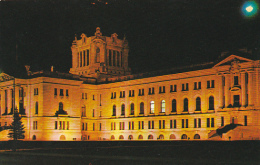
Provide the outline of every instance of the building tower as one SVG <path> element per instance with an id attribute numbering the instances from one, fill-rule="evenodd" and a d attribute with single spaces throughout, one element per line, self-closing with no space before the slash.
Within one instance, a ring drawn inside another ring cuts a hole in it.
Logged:
<path id="1" fill-rule="evenodd" d="M 72 44 L 71 51 L 72 49 L 72 67 L 70 70 L 71 74 L 81 75 L 86 77 L 105 78 L 117 76 L 128 75 L 132 72 L 128 66 L 128 54 L 129 50 L 128 46 L 128 42 L 125 38 L 125 36 L 123 40 L 117 38 L 118 36 L 116 33 L 112 34 L 111 37 L 102 36 L 99 26 L 98 28 L 97 26 L 96 31 L 94 36 L 88 37 L 83 33 L 80 40 L 76 37 Z"/>

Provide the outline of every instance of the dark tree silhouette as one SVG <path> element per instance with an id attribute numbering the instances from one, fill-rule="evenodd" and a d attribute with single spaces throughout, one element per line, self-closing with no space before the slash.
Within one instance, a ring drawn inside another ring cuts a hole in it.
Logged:
<path id="1" fill-rule="evenodd" d="M 16 109 L 13 115 L 13 121 L 10 126 L 10 131 L 8 135 L 8 137 L 14 140 L 15 141 L 17 141 L 19 139 L 24 139 L 24 133 L 25 133 L 24 129 L 24 125 L 22 124 L 21 117 L 20 117 L 18 112 L 17 111 Z"/>

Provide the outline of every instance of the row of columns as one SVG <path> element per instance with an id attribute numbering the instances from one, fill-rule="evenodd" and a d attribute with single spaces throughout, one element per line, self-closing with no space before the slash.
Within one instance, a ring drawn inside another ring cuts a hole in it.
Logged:
<path id="1" fill-rule="evenodd" d="M 233 85 L 234 85 L 232 74 L 228 73 L 225 73 L 223 77 L 223 75 L 219 75 L 219 102 L 220 108 L 228 107 L 231 103 L 232 104 L 231 92 L 230 90 Z M 243 107 L 247 106 L 251 106 L 253 103 L 252 99 L 253 97 L 253 72 L 251 71 L 248 72 L 248 83 L 246 83 L 246 72 L 241 72 L 240 84 L 241 86 L 240 98 L 241 106 Z"/>
<path id="2" fill-rule="evenodd" d="M 108 61 L 107 59 L 107 64 L 108 66 L 112 66 L 123 67 L 123 59 L 122 52 L 117 51 L 109 49 L 108 51 L 107 49 L 107 57 Z"/>
<path id="3" fill-rule="evenodd" d="M 77 66 L 80 67 L 88 66 L 90 64 L 90 60 L 89 49 L 88 49 L 78 52 L 78 57 Z"/>

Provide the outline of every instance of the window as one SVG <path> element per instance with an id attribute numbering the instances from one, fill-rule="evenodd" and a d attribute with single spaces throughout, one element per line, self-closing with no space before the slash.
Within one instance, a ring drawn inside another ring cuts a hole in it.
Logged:
<path id="1" fill-rule="evenodd" d="M 210 125 L 210 118 L 207 118 L 207 126 L 209 129 Z"/>
<path id="2" fill-rule="evenodd" d="M 119 122 L 119 130 L 124 130 L 125 128 L 125 123 L 123 122 Z"/>
<path id="3" fill-rule="evenodd" d="M 211 127 L 214 127 L 214 118 L 211 118 Z"/>
<path id="4" fill-rule="evenodd" d="M 215 97 L 211 96 L 209 98 L 209 110 L 214 110 L 214 98 Z"/>
<path id="5" fill-rule="evenodd" d="M 92 112 L 92 117 L 95 117 L 95 109 L 93 109 Z"/>
<path id="6" fill-rule="evenodd" d="M 161 113 L 165 113 L 165 100 L 162 100 L 161 103 Z"/>
<path id="7" fill-rule="evenodd" d="M 111 95 L 111 99 L 115 99 L 116 97 L 116 92 L 112 92 Z"/>
<path id="8" fill-rule="evenodd" d="M 247 116 L 244 116 L 244 126 L 247 126 Z"/>
<path id="9" fill-rule="evenodd" d="M 95 131 L 95 123 L 93 123 L 93 131 Z"/>
<path id="10" fill-rule="evenodd" d="M 116 105 L 113 105 L 113 109 L 112 116 L 116 116 Z"/>
<path id="11" fill-rule="evenodd" d="M 182 121 L 182 128 L 184 128 L 185 122 L 183 118 Z"/>
<path id="12" fill-rule="evenodd" d="M 95 95 L 93 95 L 93 100 L 95 100 Z"/>
<path id="13" fill-rule="evenodd" d="M 234 85 L 239 85 L 238 78 L 238 76 L 234 76 Z"/>
<path id="14" fill-rule="evenodd" d="M 125 98 L 125 91 L 120 91 L 120 98 Z"/>
<path id="15" fill-rule="evenodd" d="M 66 96 L 69 96 L 69 93 L 67 88 L 66 91 Z"/>
<path id="16" fill-rule="evenodd" d="M 154 114 L 154 101 L 151 101 L 150 104 L 150 113 L 153 114 Z"/>
<path id="17" fill-rule="evenodd" d="M 197 128 L 197 119 L 194 119 L 194 128 Z"/>
<path id="18" fill-rule="evenodd" d="M 33 121 L 33 130 L 37 130 L 37 121 Z"/>
<path id="19" fill-rule="evenodd" d="M 134 130 L 134 122 L 129 122 L 129 130 Z"/>
<path id="20" fill-rule="evenodd" d="M 212 80 L 210 81 L 209 79 L 207 82 L 207 88 L 214 88 L 215 87 L 215 83 L 214 82 L 216 81 Z"/>
<path id="21" fill-rule="evenodd" d="M 188 99 L 186 97 L 184 100 L 184 110 L 182 111 L 187 112 L 188 112 Z"/>
<path id="22" fill-rule="evenodd" d="M 182 84 L 182 91 L 188 91 L 189 89 L 189 84 L 187 82 L 186 84 Z"/>
<path id="23" fill-rule="evenodd" d="M 61 102 L 59 102 L 59 111 L 62 111 L 63 109 L 63 103 Z"/>
<path id="24" fill-rule="evenodd" d="M 124 116 L 125 114 L 125 104 L 122 104 L 121 107 L 121 116 Z"/>
<path id="25" fill-rule="evenodd" d="M 134 103 L 131 103 L 130 108 L 130 115 L 134 115 Z"/>
<path id="26" fill-rule="evenodd" d="M 140 104 L 140 114 L 144 114 L 144 103 L 142 101 Z"/>
<path id="27" fill-rule="evenodd" d="M 201 82 L 194 82 L 194 90 L 202 89 L 201 88 Z"/>
<path id="28" fill-rule="evenodd" d="M 54 96 L 57 96 L 57 88 L 54 88 Z"/>
<path id="29" fill-rule="evenodd" d="M 82 123 L 82 130 L 84 130 L 85 123 Z"/>
<path id="30" fill-rule="evenodd" d="M 111 122 L 111 130 L 116 130 L 116 122 Z"/>
<path id="31" fill-rule="evenodd" d="M 201 99 L 202 98 L 198 97 L 196 99 L 196 111 L 201 111 Z"/>
<path id="32" fill-rule="evenodd" d="M 161 120 L 159 120 L 159 129 L 161 129 Z"/>
<path id="33" fill-rule="evenodd" d="M 67 130 L 69 130 L 69 121 L 67 121 Z"/>
<path id="34" fill-rule="evenodd" d="M 144 95 L 144 89 L 139 89 L 139 94 L 137 95 L 142 96 Z"/>
<path id="35" fill-rule="evenodd" d="M 82 93 L 82 99 L 84 99 L 84 93 Z"/>
<path id="36" fill-rule="evenodd" d="M 38 102 L 36 102 L 35 105 L 35 114 L 38 114 Z"/>
<path id="37" fill-rule="evenodd" d="M 173 99 L 172 102 L 172 111 L 170 112 L 176 112 L 177 110 L 177 104 L 176 99 Z"/>
<path id="38" fill-rule="evenodd" d="M 57 120 L 56 122 L 55 120 L 55 128 L 53 129 L 57 130 L 58 124 Z"/>
<path id="39" fill-rule="evenodd" d="M 38 88 L 34 88 L 34 95 L 38 95 Z"/>
<path id="40" fill-rule="evenodd" d="M 134 97 L 134 90 L 129 90 L 129 97 Z"/>
<path id="41" fill-rule="evenodd" d="M 60 89 L 60 96 L 64 96 L 63 91 L 63 89 Z"/>
<path id="42" fill-rule="evenodd" d="M 149 89 L 148 95 L 149 94 L 150 95 L 154 94 L 154 87 L 150 88 Z"/>
<path id="43" fill-rule="evenodd" d="M 207 127 L 209 128 L 210 127 L 214 127 L 215 126 L 214 119 L 214 118 L 209 119 L 211 118 L 207 118 Z"/>
<path id="44" fill-rule="evenodd" d="M 188 123 L 188 119 L 186 119 L 186 127 L 187 129 L 189 124 Z"/>
<path id="45" fill-rule="evenodd" d="M 109 50 L 109 66 L 112 66 L 112 52 L 113 51 Z"/>
<path id="46" fill-rule="evenodd" d="M 165 86 L 160 86 L 159 89 L 159 93 L 165 93 Z"/>
<path id="47" fill-rule="evenodd" d="M 173 85 L 175 86 L 171 85 L 170 88 L 170 92 L 177 92 L 177 85 Z"/>
<path id="48" fill-rule="evenodd" d="M 139 127 L 137 128 L 141 129 L 144 129 L 144 121 L 139 121 L 138 124 L 139 122 Z"/>
<path id="49" fill-rule="evenodd" d="M 162 129 L 165 129 L 165 120 L 162 120 Z"/>
<path id="50" fill-rule="evenodd" d="M 240 96 L 238 95 L 234 95 L 233 98 L 234 101 L 232 102 L 234 102 L 233 107 L 239 107 L 240 106 L 239 102 L 240 100 Z"/>
<path id="51" fill-rule="evenodd" d="M 224 117 L 222 115 L 221 120 L 221 126 L 224 126 Z"/>
<path id="52" fill-rule="evenodd" d="M 99 46 L 96 50 L 96 60 L 95 58 L 96 63 L 99 63 L 100 61 L 100 50 Z"/>

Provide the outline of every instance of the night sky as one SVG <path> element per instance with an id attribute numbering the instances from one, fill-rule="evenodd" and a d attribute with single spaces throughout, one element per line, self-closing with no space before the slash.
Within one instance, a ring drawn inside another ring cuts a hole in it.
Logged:
<path id="1" fill-rule="evenodd" d="M 145 72 L 170 68 L 186 65 L 195 64 L 216 60 L 223 51 L 231 51 L 246 47 L 253 50 L 253 58 L 259 58 L 260 51 L 260 13 L 252 18 L 245 18 L 241 12 L 241 7 L 245 1 L 233 0 L 156 0 L 144 0 L 126 1 L 122 0 L 92 1 L 84 0 L 86 1 L 71 0 L 73 1 L 46 1 L 49 3 L 39 1 L 29 2 L 0 2 L 0 69 L 5 72 L 11 74 L 21 68 L 17 66 L 30 65 L 32 71 L 45 70 L 50 70 L 50 66 L 54 66 L 57 71 L 64 72 L 68 72 L 71 65 L 71 45 L 76 33 L 79 39 L 83 32 L 89 37 L 94 35 L 96 27 L 100 27 L 104 36 L 109 36 L 113 33 L 118 33 L 118 38 L 123 39 L 124 34 L 129 42 L 130 51 L 129 54 L 129 64 L 132 69 L 133 73 Z M 16 62 L 16 53 L 18 57 L 18 62 Z M 108 2 L 107 6 L 104 2 Z M 90 3 L 95 2 L 95 5 Z"/>

